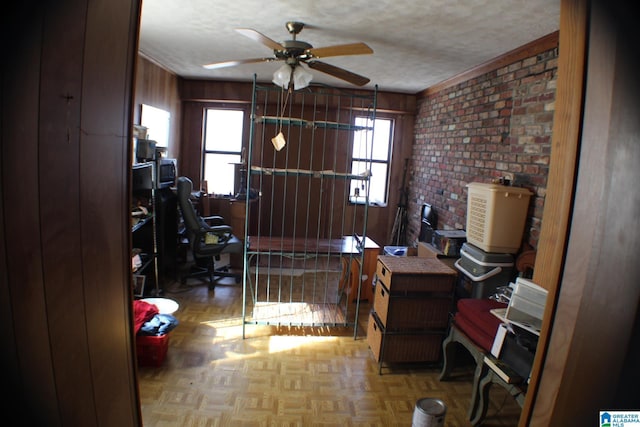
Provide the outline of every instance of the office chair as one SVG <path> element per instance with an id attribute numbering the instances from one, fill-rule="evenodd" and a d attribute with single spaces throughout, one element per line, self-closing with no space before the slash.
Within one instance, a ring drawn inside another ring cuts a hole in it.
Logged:
<path id="1" fill-rule="evenodd" d="M 209 289 L 213 290 L 216 282 L 214 277 L 234 277 L 236 284 L 240 282 L 241 277 L 240 273 L 233 273 L 229 271 L 228 266 L 216 268 L 215 261 L 220 259 L 220 255 L 226 253 L 243 253 L 243 242 L 232 234 L 231 226 L 225 224 L 222 216 L 213 216 L 203 217 L 198 214 L 191 200 L 193 185 L 189 178 L 182 176 L 177 179 L 177 197 L 191 251 L 195 262 L 189 274 L 181 277 L 181 283 L 185 284 L 188 277 L 196 277 L 207 276 L 210 282 Z"/>

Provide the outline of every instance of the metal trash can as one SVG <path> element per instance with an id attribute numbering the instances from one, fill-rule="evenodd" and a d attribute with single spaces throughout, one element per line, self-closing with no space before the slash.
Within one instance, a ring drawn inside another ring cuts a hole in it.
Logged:
<path id="1" fill-rule="evenodd" d="M 442 400 L 431 398 L 421 398 L 416 403 L 412 421 L 412 427 L 443 427 L 446 413 L 446 406 Z"/>

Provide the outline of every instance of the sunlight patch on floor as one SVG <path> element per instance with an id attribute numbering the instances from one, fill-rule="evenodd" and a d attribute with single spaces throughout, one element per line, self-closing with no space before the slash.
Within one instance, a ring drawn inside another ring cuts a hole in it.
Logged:
<path id="1" fill-rule="evenodd" d="M 252 333 L 257 335 L 260 338 L 255 338 L 250 341 L 245 341 L 242 337 L 243 327 L 241 318 L 236 317 L 234 318 L 202 322 L 200 323 L 214 329 L 216 333 L 211 342 L 211 346 L 219 346 L 225 342 L 240 340 L 248 346 L 252 347 L 253 351 L 246 352 L 235 350 L 229 350 L 225 352 L 226 358 L 234 360 L 259 356 L 265 353 L 272 354 L 284 352 L 304 346 L 309 346 L 331 342 L 334 342 L 339 338 L 334 336 L 284 335 L 273 335 L 274 327 L 267 325 L 251 325 Z M 265 350 L 260 350 L 254 347 L 256 344 Z"/>
<path id="2" fill-rule="evenodd" d="M 321 337 L 299 336 L 274 336 L 269 338 L 269 354 L 272 354 L 297 348 L 303 346 L 314 345 L 320 343 L 334 342 L 338 339 L 335 337 Z"/>

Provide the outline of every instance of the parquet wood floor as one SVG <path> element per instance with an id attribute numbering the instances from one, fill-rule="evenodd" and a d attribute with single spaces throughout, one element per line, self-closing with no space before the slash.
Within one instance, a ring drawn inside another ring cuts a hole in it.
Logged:
<path id="1" fill-rule="evenodd" d="M 366 323 L 370 307 L 368 303 L 361 304 L 358 337 L 354 340 L 352 328 L 313 328 L 246 325 L 246 337 L 242 338 L 242 286 L 223 281 L 212 291 L 195 279 L 194 286 L 181 287 L 178 282 L 167 286 L 166 297 L 176 300 L 181 306 L 174 315 L 181 322 L 169 335 L 169 351 L 161 367 L 138 367 L 138 378 L 144 427 L 285 426 L 411 426 L 416 400 L 425 397 L 439 398 L 448 406 L 444 424 L 450 427 L 470 425 L 467 414 L 471 393 L 472 367 L 468 364 L 456 370 L 455 378 L 446 382 L 438 381 L 440 366 L 411 366 L 384 368 L 381 375 L 366 340 Z M 520 409 L 513 399 L 500 387 L 493 386 L 490 393 L 491 402 L 484 426 L 517 426 Z"/>

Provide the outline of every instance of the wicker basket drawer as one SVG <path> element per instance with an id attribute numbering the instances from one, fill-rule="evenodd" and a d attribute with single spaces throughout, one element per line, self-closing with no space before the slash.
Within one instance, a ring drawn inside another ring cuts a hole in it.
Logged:
<path id="1" fill-rule="evenodd" d="M 375 291 L 374 309 L 386 330 L 405 330 L 446 328 L 448 324 L 448 317 L 453 307 L 452 289 L 445 293 L 390 293 L 384 285 L 378 284 Z"/>
<path id="2" fill-rule="evenodd" d="M 457 272 L 436 258 L 408 257 L 399 257 L 380 255 L 378 259 L 376 274 L 379 281 L 383 283 L 386 288 L 393 293 L 397 291 L 420 292 L 452 292 Z"/>
<path id="3" fill-rule="evenodd" d="M 383 363 L 436 362 L 440 360 L 440 356 L 442 352 L 442 342 L 444 338 L 444 330 L 413 332 L 386 332 L 375 313 L 371 311 L 368 325 L 367 340 L 376 361 Z"/>

